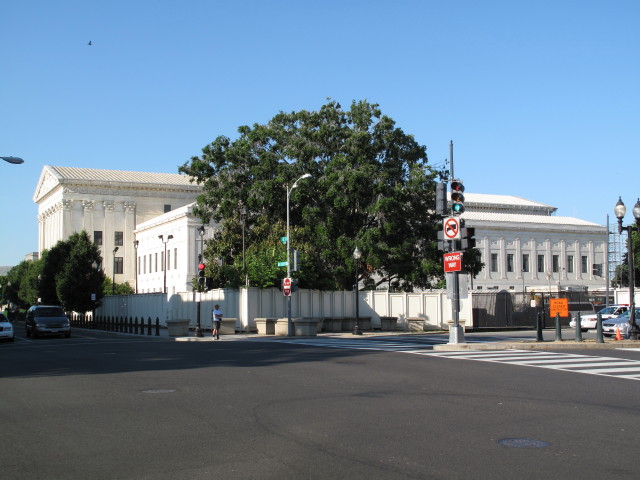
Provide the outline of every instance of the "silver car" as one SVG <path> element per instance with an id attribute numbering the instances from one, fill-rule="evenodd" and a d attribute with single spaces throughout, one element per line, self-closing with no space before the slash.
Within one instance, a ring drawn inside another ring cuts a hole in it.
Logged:
<path id="1" fill-rule="evenodd" d="M 603 322 L 603 335 L 608 337 L 616 335 L 616 331 L 619 329 L 620 333 L 623 337 L 627 337 L 630 326 L 629 322 L 631 310 L 630 309 L 617 317 L 608 319 Z M 635 318 L 636 324 L 640 325 L 640 308 L 635 308 Z"/>
<path id="2" fill-rule="evenodd" d="M 607 319 L 616 317 L 629 310 L 628 305 L 611 305 L 600 310 L 598 313 L 600 313 L 603 320 L 603 322 Z M 597 325 L 597 314 L 591 314 L 587 315 L 581 316 L 581 331 L 585 332 L 591 329 L 595 329 Z M 576 324 L 576 316 L 574 316 L 570 322 L 570 327 L 575 328 Z"/>
<path id="3" fill-rule="evenodd" d="M 14 331 L 12 323 L 8 321 L 4 314 L 0 313 L 0 340 L 14 341 Z"/>

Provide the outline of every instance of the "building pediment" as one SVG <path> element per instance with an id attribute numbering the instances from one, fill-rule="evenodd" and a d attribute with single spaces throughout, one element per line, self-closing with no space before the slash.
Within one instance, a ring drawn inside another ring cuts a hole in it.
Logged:
<path id="1" fill-rule="evenodd" d="M 60 178 L 50 167 L 46 166 L 42 170 L 33 198 L 34 203 L 39 203 L 43 199 L 60 184 Z"/>

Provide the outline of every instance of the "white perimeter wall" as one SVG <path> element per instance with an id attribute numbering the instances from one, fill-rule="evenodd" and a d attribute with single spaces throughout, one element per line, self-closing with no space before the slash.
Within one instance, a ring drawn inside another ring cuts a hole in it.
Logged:
<path id="1" fill-rule="evenodd" d="M 95 311 L 98 316 L 118 316 L 159 319 L 162 326 L 166 325 L 166 320 L 189 319 L 192 328 L 197 325 L 197 305 L 200 300 L 201 327 L 211 328 L 211 313 L 216 304 L 220 305 L 225 317 L 237 318 L 236 331 L 255 331 L 255 318 L 287 318 L 287 298 L 277 289 L 242 288 L 238 289 L 219 289 L 200 294 L 188 292 L 164 295 L 159 293 L 104 297 L 102 306 Z M 371 317 L 373 328 L 380 328 L 380 317 L 397 317 L 399 329 L 408 329 L 408 318 L 423 318 L 426 327 L 447 329 L 452 317 L 451 301 L 446 298 L 446 292 L 392 293 L 381 291 L 361 291 L 359 295 L 359 317 Z M 338 318 L 355 316 L 354 291 L 334 291 L 330 292 L 300 289 L 291 296 L 292 317 Z M 467 326 L 471 326 L 471 292 L 468 298 L 460 301 L 461 307 L 460 320 L 465 320 Z"/>

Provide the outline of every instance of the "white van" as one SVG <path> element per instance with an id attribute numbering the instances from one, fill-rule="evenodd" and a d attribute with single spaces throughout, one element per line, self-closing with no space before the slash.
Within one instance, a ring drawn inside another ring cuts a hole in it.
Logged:
<path id="1" fill-rule="evenodd" d="M 602 309 L 597 313 L 601 314 L 603 320 L 616 317 L 629 310 L 629 306 L 624 304 L 620 304 L 618 305 L 611 305 Z M 597 314 L 591 314 L 587 315 L 581 316 L 581 331 L 585 332 L 591 329 L 595 329 L 597 321 Z M 571 328 L 576 328 L 576 317 L 574 316 L 569 324 Z"/>

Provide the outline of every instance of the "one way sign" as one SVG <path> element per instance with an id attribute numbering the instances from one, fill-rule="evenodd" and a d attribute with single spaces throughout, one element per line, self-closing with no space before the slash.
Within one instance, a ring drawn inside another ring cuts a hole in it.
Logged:
<path id="1" fill-rule="evenodd" d="M 460 271 L 462 266 L 462 252 L 453 252 L 449 253 L 444 253 L 444 271 L 449 272 Z"/>

